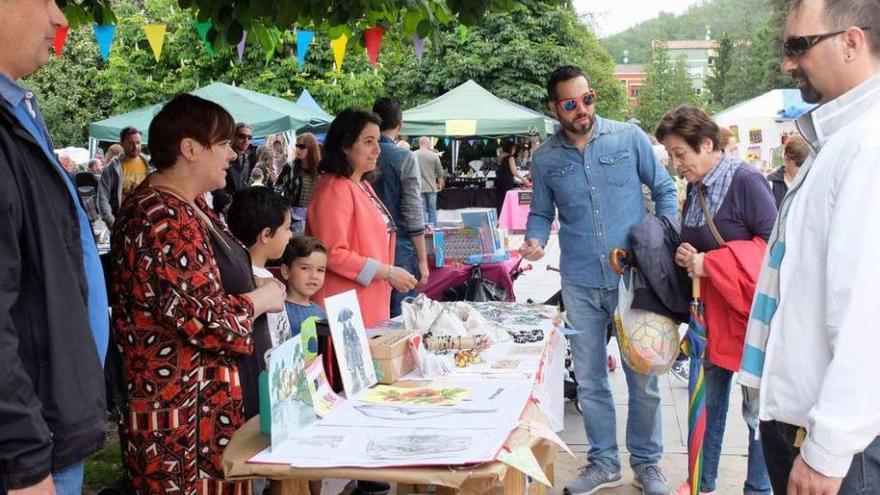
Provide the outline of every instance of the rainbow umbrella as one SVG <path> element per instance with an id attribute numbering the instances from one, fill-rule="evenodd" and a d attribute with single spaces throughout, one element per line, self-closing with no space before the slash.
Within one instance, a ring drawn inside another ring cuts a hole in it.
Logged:
<path id="1" fill-rule="evenodd" d="M 700 483 L 703 463 L 702 454 L 707 421 L 704 370 L 704 364 L 707 342 L 707 330 L 704 315 L 703 303 L 700 297 L 700 278 L 696 276 L 693 280 L 693 296 L 690 312 L 690 322 L 685 338 L 682 343 L 682 349 L 690 358 L 688 425 L 688 466 L 689 482 L 691 495 L 698 495 L 700 491 Z"/>

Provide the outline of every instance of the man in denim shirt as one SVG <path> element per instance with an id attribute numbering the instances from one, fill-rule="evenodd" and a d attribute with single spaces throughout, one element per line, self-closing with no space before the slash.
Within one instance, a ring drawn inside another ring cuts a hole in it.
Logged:
<path id="1" fill-rule="evenodd" d="M 587 467 L 566 487 L 565 493 L 576 495 L 592 494 L 603 488 L 619 486 L 623 483 L 617 443 L 614 404 L 607 377 L 606 358 L 606 328 L 617 305 L 619 279 L 608 263 L 608 254 L 614 247 L 629 248 L 627 237 L 630 227 L 639 221 L 646 211 L 641 184 L 650 188 L 658 215 L 677 216 L 676 188 L 666 169 L 656 160 L 649 138 L 634 125 L 607 120 L 595 115 L 595 94 L 582 70 L 573 66 L 563 66 L 552 72 L 547 84 L 550 108 L 563 126 L 563 130 L 548 140 L 534 154 L 532 168 L 533 192 L 525 242 L 519 251 L 527 260 L 538 260 L 543 256 L 552 223 L 558 209 L 563 297 L 568 319 L 580 333 L 570 337 L 578 383 L 578 394 L 590 448 Z M 660 401 L 657 377 L 637 373 L 624 364 L 629 392 L 629 414 L 626 437 L 635 484 L 647 495 L 666 495 L 670 489 L 658 465 L 662 452 Z"/>

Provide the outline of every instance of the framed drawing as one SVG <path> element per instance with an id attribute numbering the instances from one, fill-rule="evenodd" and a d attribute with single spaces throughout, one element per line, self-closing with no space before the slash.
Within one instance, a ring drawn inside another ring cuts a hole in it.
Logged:
<path id="1" fill-rule="evenodd" d="M 346 396 L 350 399 L 354 397 L 377 383 L 377 378 L 375 372 L 360 308 L 355 290 L 347 292 L 326 298 L 325 305 L 328 317 L 332 341 L 334 346 Z"/>

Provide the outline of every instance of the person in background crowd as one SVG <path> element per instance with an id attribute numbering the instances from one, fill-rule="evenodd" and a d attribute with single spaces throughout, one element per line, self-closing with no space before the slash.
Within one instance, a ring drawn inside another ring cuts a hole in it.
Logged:
<path id="1" fill-rule="evenodd" d="M 98 192 L 98 202 L 101 216 L 107 226 L 112 228 L 117 213 L 124 199 L 144 180 L 148 173 L 152 171 L 148 157 L 141 152 L 142 140 L 140 132 L 135 127 L 126 127 L 120 133 L 120 143 L 124 151 L 122 155 L 114 158 L 106 166 L 101 175 Z"/>
<path id="2" fill-rule="evenodd" d="M 262 169 L 256 166 L 251 173 L 251 181 L 250 183 L 251 187 L 257 186 L 262 187 L 267 187 L 263 182 L 264 176 Z"/>
<path id="3" fill-rule="evenodd" d="M 294 233 L 303 233 L 305 229 L 306 213 L 318 179 L 319 165 L 321 158 L 321 154 L 317 139 L 312 133 L 304 133 L 296 136 L 295 147 L 295 158 L 293 163 L 285 163 L 274 186 L 275 191 L 287 198 L 290 205 Z"/>
<path id="4" fill-rule="evenodd" d="M 226 176 L 226 180 L 223 188 L 212 191 L 213 201 L 213 209 L 218 213 L 223 213 L 225 208 L 230 205 L 234 194 L 249 187 L 250 174 L 256 163 L 256 158 L 250 149 L 250 143 L 253 138 L 252 130 L 245 122 L 236 123 L 231 145 L 236 156 L 230 161 Z"/>
<path id="5" fill-rule="evenodd" d="M 102 158 L 96 157 L 88 161 L 87 170 L 88 172 L 93 174 L 96 178 L 100 179 L 101 174 L 104 168 L 104 163 Z"/>
<path id="6" fill-rule="evenodd" d="M 782 70 L 793 77 L 805 102 L 820 105 L 795 121 L 797 129 L 815 153 L 802 166 L 782 202 L 763 265 L 748 326 L 740 382 L 760 390 L 760 434 L 774 493 L 824 495 L 877 493 L 880 476 L 880 397 L 876 388 L 880 378 L 880 362 L 874 349 L 880 348 L 880 334 L 875 329 L 880 316 L 877 291 L 880 269 L 877 247 L 880 242 L 880 148 L 877 137 L 880 130 L 880 9 L 874 0 L 796 0 L 790 3 L 784 33 Z"/>
<path id="7" fill-rule="evenodd" d="M 768 175 L 767 179 L 770 183 L 773 194 L 777 207 L 779 208 L 786 193 L 797 175 L 799 170 L 810 154 L 810 149 L 808 143 L 800 136 L 794 135 L 788 137 L 784 146 L 783 157 L 783 165 Z"/>
<path id="8" fill-rule="evenodd" d="M 272 147 L 274 154 L 274 164 L 276 169 L 280 171 L 283 166 L 288 160 L 288 156 L 286 147 L 284 139 L 279 137 L 272 142 Z"/>
<path id="9" fill-rule="evenodd" d="M 444 178 L 445 174 L 439 156 L 431 147 L 431 142 L 429 137 L 424 136 L 419 139 L 419 149 L 415 153 L 421 176 L 421 193 L 423 201 L 424 220 L 426 224 L 437 225 L 437 193 L 444 188 Z"/>
<path id="10" fill-rule="evenodd" d="M 656 159 L 647 135 L 634 125 L 607 120 L 595 114 L 595 95 L 582 69 L 566 65 L 555 70 L 546 82 L 550 109 L 562 124 L 562 130 L 544 143 L 535 153 L 532 166 L 533 192 L 524 244 L 518 250 L 524 258 L 534 261 L 541 259 L 558 209 L 562 289 L 568 319 L 579 332 L 570 338 L 578 385 L 578 394 L 589 444 L 588 464 L 564 490 L 571 495 L 592 494 L 604 488 L 619 486 L 623 484 L 616 434 L 615 406 L 608 380 L 606 330 L 617 304 L 619 278 L 608 263 L 608 252 L 617 247 L 630 249 L 626 238 L 630 228 L 646 215 L 641 186 L 646 183 L 651 190 L 657 214 L 677 218 L 677 203 L 675 186 L 665 169 Z M 626 440 L 635 483 L 647 495 L 666 495 L 671 490 L 658 464 L 663 454 L 660 397 L 657 376 L 640 375 L 623 362 L 630 396 Z"/>
<path id="11" fill-rule="evenodd" d="M 720 144 L 722 151 L 726 153 L 730 156 L 736 158 L 738 157 L 738 142 L 736 137 L 730 129 L 726 127 L 720 127 Z"/>
<path id="12" fill-rule="evenodd" d="M 501 150 L 498 160 L 498 166 L 494 183 L 494 187 L 498 192 L 498 202 L 497 209 L 500 213 L 507 191 L 517 187 L 514 178 L 519 180 L 523 185 L 523 187 L 530 188 L 532 184 L 530 180 L 520 174 L 516 161 L 517 145 L 514 140 L 507 140 L 502 143 Z"/>
<path id="13" fill-rule="evenodd" d="M 696 107 L 683 105 L 663 116 L 655 132 L 657 139 L 664 144 L 679 174 L 689 183 L 681 232 L 682 243 L 676 252 L 676 263 L 687 270 L 691 277 L 700 279 L 708 331 L 707 360 L 704 366 L 707 418 L 700 483 L 701 493 L 713 494 L 715 490 L 733 375 L 740 367 L 746 323 L 762 258 L 776 215 L 776 210 L 767 182 L 759 172 L 745 162 L 735 158 L 722 148 L 719 129 L 706 112 Z M 743 490 L 744 495 L 770 495 L 771 489 L 760 442 L 756 437 L 757 419 L 757 395 L 743 387 L 742 414 L 748 428 L 748 468 Z M 689 495 L 692 487 L 685 481 L 676 490 L 676 495 Z"/>
<path id="14" fill-rule="evenodd" d="M 116 342 L 123 358 L 129 410 L 121 416 L 120 439 L 133 494 L 179 493 L 250 493 L 250 481 L 224 481 L 221 456 L 233 433 L 243 424 L 242 393 L 236 360 L 253 353 L 255 338 L 254 319 L 262 314 L 283 310 L 284 286 L 274 279 L 253 279 L 249 255 L 203 201 L 203 193 L 224 187 L 229 162 L 236 156 L 230 145 L 235 128 L 233 117 L 219 105 L 190 94 L 180 94 L 169 101 L 154 118 L 150 127 L 150 149 L 156 170 L 123 203 L 111 241 L 114 267 L 112 288 L 119 294 L 112 311 Z M 176 466 L 172 470 L 154 466 Z"/>
<path id="15" fill-rule="evenodd" d="M 376 169 L 380 148 L 379 116 L 362 110 L 348 109 L 339 114 L 330 126 L 323 149 L 321 168 L 324 173 L 315 190 L 307 215 L 306 233 L 319 239 L 327 246 L 328 268 L 324 285 L 315 295 L 314 300 L 321 305 L 325 297 L 356 289 L 365 325 L 370 328 L 390 316 L 391 289 L 405 292 L 414 289 L 418 281 L 408 271 L 393 266 L 396 230 L 393 218 L 364 176 Z"/>
<path id="16" fill-rule="evenodd" d="M 114 143 L 109 147 L 104 155 L 103 162 L 105 165 L 109 163 L 115 158 L 124 155 L 124 149 L 120 143 Z"/>
<path id="17" fill-rule="evenodd" d="M 18 82 L 48 63 L 50 43 L 57 29 L 67 27 L 67 21 L 55 1 L 0 0 L 0 191 L 0 377 L 0 493 L 15 495 L 78 495 L 83 492 L 84 460 L 104 445 L 106 434 L 106 407 L 102 366 L 109 338 L 108 299 L 101 265 L 88 217 L 80 205 L 76 189 L 56 158 L 36 97 Z"/>
<path id="18" fill-rule="evenodd" d="M 415 156 L 411 151 L 398 148 L 394 144 L 402 126 L 402 110 L 399 102 L 389 96 L 375 100 L 372 111 L 382 120 L 380 128 L 381 134 L 379 145 L 381 152 L 378 159 L 378 178 L 370 178 L 379 198 L 389 211 L 397 228 L 394 261 L 394 265 L 406 271 L 417 278 L 420 284 L 427 283 L 429 273 L 424 234 L 424 218 L 422 203 L 419 166 Z M 391 296 L 390 316 L 395 317 L 401 314 L 401 305 L 403 300 L 416 295 L 414 288 L 407 291 L 394 291 Z"/>

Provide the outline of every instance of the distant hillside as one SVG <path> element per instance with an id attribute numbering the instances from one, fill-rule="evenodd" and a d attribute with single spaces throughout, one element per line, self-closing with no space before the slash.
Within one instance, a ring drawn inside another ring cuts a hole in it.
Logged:
<path id="1" fill-rule="evenodd" d="M 624 50 L 628 50 L 629 63 L 646 63 L 650 61 L 651 40 L 704 39 L 706 34 L 706 27 L 709 25 L 713 39 L 717 39 L 722 32 L 726 32 L 735 38 L 749 38 L 767 24 L 771 13 L 770 0 L 707 0 L 702 3 L 691 7 L 684 13 L 678 16 L 663 12 L 657 17 L 639 24 L 627 30 L 602 40 L 603 44 L 616 63 L 622 63 Z"/>

